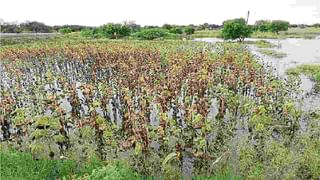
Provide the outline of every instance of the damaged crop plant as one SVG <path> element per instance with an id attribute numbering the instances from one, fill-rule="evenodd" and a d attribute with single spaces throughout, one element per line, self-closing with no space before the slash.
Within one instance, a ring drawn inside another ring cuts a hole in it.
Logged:
<path id="1" fill-rule="evenodd" d="M 285 81 L 273 75 L 272 70 L 257 61 L 252 54 L 241 45 L 234 43 L 222 43 L 214 45 L 185 41 L 131 42 L 121 41 L 93 42 L 72 44 L 72 43 L 17 47 L 2 48 L 0 52 L 0 96 L 1 152 L 14 151 L 31 153 L 33 159 L 48 159 L 60 161 L 71 161 L 81 165 L 97 160 L 108 164 L 120 160 L 124 162 L 132 178 L 146 176 L 161 176 L 170 179 L 176 179 L 182 176 L 205 177 L 219 175 L 227 172 L 238 178 L 259 179 L 316 179 L 320 177 L 319 110 L 306 114 L 295 107 L 295 98 L 299 93 L 297 80 L 293 76 Z M 100 177 L 114 167 L 116 171 L 120 166 L 108 165 L 76 176 L 77 170 L 61 173 L 67 179 Z M 302 129 L 299 122 L 304 117 L 309 123 Z M 51 177 L 59 177 L 57 173 Z"/>

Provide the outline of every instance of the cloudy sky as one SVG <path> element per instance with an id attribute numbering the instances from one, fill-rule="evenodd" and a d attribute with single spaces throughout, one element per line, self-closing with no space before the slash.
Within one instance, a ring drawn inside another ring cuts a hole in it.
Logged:
<path id="1" fill-rule="evenodd" d="M 51 25 L 76 24 L 96 26 L 110 22 L 122 22 L 126 20 L 133 20 L 142 25 L 161 25 L 165 23 L 176 24 L 201 24 L 206 22 L 212 24 L 220 24 L 226 19 L 241 17 L 245 17 L 248 10 L 251 12 L 249 23 L 253 23 L 257 20 L 264 19 L 280 19 L 289 21 L 296 24 L 307 24 L 320 23 L 320 0 L 111 0 L 39 0 L 0 0 L 0 18 L 6 21 L 15 21 L 22 22 L 28 20 L 36 20 Z"/>

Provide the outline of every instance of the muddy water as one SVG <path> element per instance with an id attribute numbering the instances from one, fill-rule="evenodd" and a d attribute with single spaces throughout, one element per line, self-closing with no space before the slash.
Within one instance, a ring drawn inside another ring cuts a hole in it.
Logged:
<path id="1" fill-rule="evenodd" d="M 249 38 L 245 40 L 250 41 L 254 41 L 265 40 L 272 43 L 276 45 L 276 47 L 270 49 L 280 52 L 286 53 L 288 55 L 283 58 L 276 58 L 262 54 L 257 51 L 259 49 L 253 45 L 248 45 L 248 47 L 257 57 L 263 61 L 271 64 L 274 68 L 274 73 L 283 78 L 286 78 L 286 74 L 285 74 L 288 69 L 293 68 L 299 65 L 306 64 L 320 64 L 320 35 L 314 39 L 289 38 L 287 39 L 259 39 Z M 314 92 L 314 82 L 304 75 L 301 75 L 301 88 L 303 92 L 302 94 L 303 98 L 303 102 L 301 106 L 306 111 L 316 108 L 320 108 L 320 94 Z M 200 41 L 212 43 L 221 42 L 224 40 L 217 38 L 198 38 L 194 41 Z"/>

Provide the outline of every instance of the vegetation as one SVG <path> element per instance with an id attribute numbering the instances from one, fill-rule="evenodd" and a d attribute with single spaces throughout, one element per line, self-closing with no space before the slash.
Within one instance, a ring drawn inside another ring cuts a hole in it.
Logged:
<path id="1" fill-rule="evenodd" d="M 282 52 L 279 52 L 275 50 L 269 49 L 258 49 L 258 52 L 262 53 L 262 54 L 276 58 L 283 58 L 287 56 L 287 54 Z"/>
<path id="2" fill-rule="evenodd" d="M 163 38 L 167 38 L 167 37 L 171 36 L 171 37 L 175 35 L 171 33 L 168 32 L 170 31 L 163 29 L 153 28 L 151 29 L 145 29 L 132 35 L 134 37 L 138 39 L 145 40 L 151 40 Z"/>
<path id="3" fill-rule="evenodd" d="M 245 41 L 246 44 L 254 44 L 256 47 L 261 48 L 272 48 L 276 47 L 276 45 L 268 41 L 264 40 L 259 40 L 257 41 Z"/>
<path id="4" fill-rule="evenodd" d="M 72 29 L 68 27 L 64 28 L 59 29 L 59 32 L 63 34 L 68 34 L 72 32 Z"/>
<path id="5" fill-rule="evenodd" d="M 277 20 L 276 21 L 272 21 L 270 27 L 271 32 L 274 32 L 278 34 L 281 31 L 287 31 L 289 27 L 289 22 L 285 21 Z"/>
<path id="6" fill-rule="evenodd" d="M 237 19 L 229 20 L 223 22 L 222 37 L 227 40 L 230 39 L 234 40 L 238 38 L 241 43 L 246 37 L 249 37 L 251 33 L 251 29 L 250 28 L 246 23 L 245 19 L 241 18 Z"/>
<path id="7" fill-rule="evenodd" d="M 278 20 L 271 21 L 265 20 L 260 20 L 255 23 L 255 30 L 262 32 L 270 32 L 277 33 L 277 34 L 281 31 L 287 31 L 289 27 L 290 23 L 286 21 Z"/>
<path id="8" fill-rule="evenodd" d="M 31 154 L 27 153 L 18 152 L 12 151 L 5 151 L 3 149 L 0 153 L 1 164 L 0 169 L 0 176 L 2 179 L 11 180 L 23 179 L 27 180 L 40 179 L 55 179 L 65 177 L 71 178 L 75 176 L 82 176 L 86 174 L 90 174 L 94 169 L 104 166 L 102 162 L 98 160 L 93 160 L 86 162 L 82 164 L 78 164 L 74 161 L 66 159 L 34 159 Z"/>
<path id="9" fill-rule="evenodd" d="M 310 78 L 316 82 L 315 86 L 315 90 L 319 92 L 320 92 L 320 65 L 318 64 L 304 64 L 306 65 L 301 65 L 294 68 L 289 69 L 287 72 L 288 75 L 291 75 L 298 76 L 302 74 L 309 76 Z"/>
<path id="10" fill-rule="evenodd" d="M 53 164 L 40 177 L 48 177 L 62 156 L 67 165 L 62 164 L 55 176 L 91 178 L 113 174 L 118 177 L 161 176 L 170 179 L 178 178 L 182 176 L 197 176 L 210 179 L 223 176 L 227 172 L 227 177 L 250 179 L 278 179 L 291 178 L 310 179 L 319 177 L 319 117 L 319 111 L 303 112 L 295 106 L 295 99 L 299 93 L 296 78 L 289 78 L 285 81 L 275 76 L 272 71 L 256 61 L 254 57 L 243 45 L 236 43 L 220 43 L 213 45 L 188 41 L 125 41 L 85 39 L 84 40 L 37 43 L 33 44 L 1 47 L 0 51 L 1 77 L 5 77 L 0 85 L 1 147 L 33 154 L 28 159 L 50 160 Z M 107 162 L 105 167 L 99 165 L 94 172 L 75 168 L 87 163 L 94 159 Z M 301 129 L 299 123 L 302 116 L 309 122 L 305 131 Z M 122 159 L 127 165 L 107 163 Z M 0 172 L 13 172 L 11 168 Z M 63 169 L 73 169 L 72 172 Z"/>

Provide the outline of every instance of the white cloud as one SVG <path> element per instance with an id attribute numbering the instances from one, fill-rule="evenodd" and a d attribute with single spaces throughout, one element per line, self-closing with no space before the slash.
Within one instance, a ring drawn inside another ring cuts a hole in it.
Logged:
<path id="1" fill-rule="evenodd" d="M 150 25 L 155 24 L 160 25 L 164 23 L 181 24 L 198 24 L 206 22 L 220 24 L 225 20 L 230 18 L 245 17 L 248 10 L 251 10 L 250 23 L 260 19 L 281 19 L 290 21 L 292 23 L 306 23 L 310 24 L 320 22 L 320 12 L 319 4 L 320 0 L 240 0 L 147 0 L 116 0 L 112 1 L 100 0 L 57 0 L 53 1 L 37 0 L 11 0 L 9 1 L 2 1 L 0 4 L 1 9 L 0 14 L 0 18 L 9 21 L 19 20 L 17 21 L 34 20 L 44 22 L 51 25 L 58 24 L 72 24 L 95 25 L 100 25 L 109 22 L 121 22 L 125 20 L 135 20 L 137 23 Z"/>

